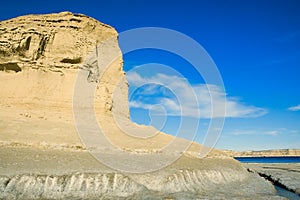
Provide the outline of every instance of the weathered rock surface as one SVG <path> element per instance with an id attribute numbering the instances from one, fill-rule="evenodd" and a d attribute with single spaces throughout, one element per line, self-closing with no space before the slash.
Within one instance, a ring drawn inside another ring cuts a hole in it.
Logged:
<path id="1" fill-rule="evenodd" d="M 125 134 L 116 122 L 115 116 L 125 125 L 127 130 L 134 130 L 142 135 L 157 131 L 152 128 L 137 125 L 130 122 L 127 95 L 128 86 L 125 75 L 122 69 L 122 56 L 117 41 L 117 32 L 111 27 L 86 16 L 65 12 L 56 14 L 24 16 L 0 22 L 0 107 L 0 199 L 7 199 L 94 199 L 105 198 L 152 199 L 276 199 L 274 187 L 256 174 L 248 172 L 241 164 L 217 150 L 213 150 L 207 158 L 197 158 L 201 145 L 193 142 L 190 147 L 181 152 L 182 156 L 175 162 L 163 169 L 149 173 L 137 174 L 117 171 L 102 164 L 92 157 L 85 148 L 77 134 L 72 112 L 73 93 L 79 70 L 86 71 L 84 78 L 87 85 L 94 84 L 96 88 L 94 101 L 97 119 L 110 142 L 121 149 L 129 152 L 133 155 L 150 154 L 156 155 L 158 159 L 150 162 L 157 162 L 165 160 L 187 141 L 179 139 L 166 155 L 161 153 L 163 148 L 174 141 L 174 137 L 158 132 L 148 138 L 138 138 Z M 114 152 L 109 149 L 103 149 L 101 155 L 113 156 Z M 87 105 L 77 105 L 85 111 Z M 88 116 L 83 116 L 84 120 L 89 121 Z M 85 90 L 81 90 L 83 99 Z"/>
<path id="2" fill-rule="evenodd" d="M 255 157 L 274 156 L 300 156 L 300 149 L 280 149 L 276 150 L 272 150 L 254 151 L 245 151 L 241 152 L 231 151 L 226 151 L 227 154 L 232 156 L 235 157 Z"/>
<path id="3" fill-rule="evenodd" d="M 277 164 L 246 164 L 245 166 L 250 169 L 256 172 L 278 184 L 279 184 L 291 191 L 296 193 L 300 195 L 300 165 L 299 163 L 295 163 L 283 164 L 275 163 Z"/>
<path id="4" fill-rule="evenodd" d="M 202 159 L 183 156 L 172 165 L 162 170 L 150 173 L 140 174 L 122 173 L 109 168 L 93 159 L 89 153 L 81 150 L 76 151 L 72 151 L 44 148 L 46 149 L 40 149 L 29 147 L 2 147 L 0 152 L 1 154 L 1 159 L 6 161 L 5 164 L 1 164 L 0 173 L 0 198 L 23 199 L 70 199 L 74 198 L 78 199 L 97 199 L 102 198 L 107 199 L 167 199 L 254 199 L 282 199 L 275 196 L 272 184 L 267 182 L 256 174 L 248 172 L 241 164 L 234 160 L 229 158 L 208 158 Z"/>
<path id="5" fill-rule="evenodd" d="M 74 14 L 67 12 L 57 14 L 41 15 L 30 15 L 18 17 L 10 20 L 2 21 L 0 30 L 1 34 L 0 41 L 1 62 L 4 63 L 5 61 L 10 62 L 16 59 L 16 62 L 22 63 L 27 62 L 38 67 L 42 67 L 49 68 L 53 67 L 64 68 L 78 68 L 80 64 L 84 61 L 86 57 L 95 47 L 98 43 L 112 37 L 116 39 L 117 35 L 116 31 L 111 27 L 107 25 L 86 16 L 78 14 Z"/>
<path id="6" fill-rule="evenodd" d="M 122 56 L 117 41 L 118 34 L 113 28 L 86 16 L 67 12 L 47 15 L 34 15 L 24 16 L 0 22 L 0 70 L 7 72 L 18 72 L 16 73 L 1 73 L 1 80 L 2 83 L 0 96 L 2 104 L 17 106 L 17 105 L 52 106 L 62 108 L 71 108 L 74 85 L 77 75 L 78 69 L 82 67 L 89 71 L 89 82 L 96 82 L 100 75 L 97 71 L 97 64 L 106 62 L 102 61 L 98 63 L 92 63 L 90 60 L 86 61 L 101 42 L 109 41 L 109 45 L 103 45 L 99 54 L 105 52 L 116 57 L 109 80 L 103 79 L 99 89 L 102 92 L 97 103 L 102 103 L 101 107 L 105 108 L 109 112 L 112 108 L 112 93 L 114 81 L 124 81 L 120 85 L 127 89 L 127 84 L 124 73 L 122 70 Z M 116 105 L 121 102 L 123 110 L 122 114 L 128 117 L 127 90 L 122 90 L 121 96 L 116 99 L 114 103 Z M 105 55 L 100 57 L 104 59 Z"/>

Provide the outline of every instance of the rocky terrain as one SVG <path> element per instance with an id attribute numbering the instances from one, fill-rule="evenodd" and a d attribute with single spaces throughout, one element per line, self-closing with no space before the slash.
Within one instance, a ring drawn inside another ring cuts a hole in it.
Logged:
<path id="1" fill-rule="evenodd" d="M 300 165 L 299 163 L 279 164 L 280 163 L 272 164 L 264 164 L 252 163 L 250 164 L 245 164 L 246 167 L 252 171 L 259 173 L 262 177 L 266 177 L 265 178 L 270 180 L 280 186 L 285 188 L 290 191 L 300 195 Z"/>
<path id="2" fill-rule="evenodd" d="M 224 151 L 229 155 L 230 155 L 234 157 L 255 157 L 272 156 L 300 156 L 300 149 L 280 149 L 276 150 L 272 150 L 254 151 L 245 151 L 241 152 L 231 151 Z"/>
<path id="3" fill-rule="evenodd" d="M 137 125 L 130 122 L 128 104 L 128 86 L 122 66 L 122 55 L 118 45 L 118 34 L 113 28 L 84 15 L 65 12 L 64 13 L 41 15 L 28 15 L 0 22 L 0 80 L 1 84 L 0 99 L 0 199 L 148 199 L 284 199 L 277 196 L 273 185 L 255 173 L 251 173 L 238 162 L 220 151 L 214 149 L 204 158 L 198 156 L 199 151 L 206 148 L 200 145 L 159 132 L 153 128 Z M 90 110 L 106 135 L 102 138 L 110 141 L 111 146 L 97 146 L 93 138 L 98 134 L 92 118 Z M 106 159 L 107 163 L 98 162 L 97 157 Z M 131 158 L 149 158 L 142 161 Z M 175 154 L 181 157 L 173 160 Z M 166 161 L 172 161 L 167 165 L 163 166 Z M 96 154 L 91 155 L 94 150 Z"/>

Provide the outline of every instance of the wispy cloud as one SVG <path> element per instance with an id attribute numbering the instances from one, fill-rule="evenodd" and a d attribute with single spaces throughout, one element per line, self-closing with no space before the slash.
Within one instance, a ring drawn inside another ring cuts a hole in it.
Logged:
<path id="1" fill-rule="evenodd" d="M 265 109 L 254 106 L 247 105 L 243 103 L 237 98 L 228 96 L 219 86 L 206 84 L 195 84 L 191 85 L 187 80 L 176 76 L 170 76 L 163 74 L 157 74 L 151 77 L 143 77 L 135 72 L 128 72 L 127 78 L 131 87 L 139 89 L 130 100 L 130 106 L 134 108 L 153 109 L 154 112 L 157 107 L 156 104 L 162 105 L 168 115 L 178 116 L 201 117 L 206 118 L 227 117 L 231 117 L 235 118 L 240 117 L 258 117 L 266 114 L 267 112 Z"/>
<path id="2" fill-rule="evenodd" d="M 300 109 L 300 104 L 296 106 L 289 107 L 288 110 L 293 111 L 299 111 Z"/>
<path id="3" fill-rule="evenodd" d="M 230 133 L 233 135 L 271 135 L 273 136 L 278 135 L 278 131 L 276 130 L 270 131 L 266 131 L 250 130 L 236 130 Z"/>
<path id="4" fill-rule="evenodd" d="M 295 133 L 295 134 L 300 132 L 299 130 L 292 130 L 289 132 L 294 133 Z"/>
<path id="5" fill-rule="evenodd" d="M 279 128 L 281 129 L 269 130 L 235 130 L 230 132 L 230 134 L 235 135 L 264 135 L 277 136 L 281 134 L 291 134 L 293 135 L 299 133 L 299 130 L 292 130 L 284 128 Z"/>

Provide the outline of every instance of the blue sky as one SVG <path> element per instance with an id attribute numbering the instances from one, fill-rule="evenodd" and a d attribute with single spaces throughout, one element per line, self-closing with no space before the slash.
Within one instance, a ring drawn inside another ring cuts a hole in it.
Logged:
<path id="1" fill-rule="evenodd" d="M 167 0 L 163 1 L 155 0 L 149 1 L 127 0 L 97 1 L 42 1 L 19 1 L 3 1 L 0 10 L 2 20 L 25 14 L 67 11 L 86 14 L 112 26 L 119 32 L 141 27 L 162 27 L 171 29 L 184 33 L 195 40 L 204 47 L 216 64 L 223 79 L 226 93 L 220 92 L 218 87 L 211 86 L 217 98 L 223 95 L 227 97 L 228 110 L 223 131 L 216 147 L 223 149 L 246 150 L 252 150 L 282 148 L 300 148 L 300 11 L 300 2 L 296 0 L 253 0 L 229 0 L 225 1 L 217 0 L 206 1 L 196 0 Z M 142 83 L 156 79 L 161 84 L 172 83 L 171 79 L 180 85 L 175 91 L 184 97 L 184 88 L 188 85 L 196 91 L 196 96 L 204 102 L 209 98 L 206 94 L 206 85 L 201 77 L 196 73 L 190 63 L 174 54 L 159 50 L 150 49 L 136 51 L 124 55 L 124 68 L 128 73 L 131 96 L 131 117 L 133 121 L 145 124 L 151 124 L 171 134 L 176 134 L 181 119 L 176 112 L 178 101 L 172 92 L 162 85 L 149 84 L 139 88 L 135 88 L 138 84 L 138 79 Z M 184 116 L 189 123 L 180 130 L 188 133 L 195 120 L 194 111 L 209 112 L 209 105 L 201 102 L 198 108 L 191 104 L 186 97 L 184 104 L 190 111 L 190 116 Z M 183 77 L 175 73 L 164 73 L 158 65 L 148 66 L 152 70 L 143 70 L 139 74 L 135 67 L 150 63 L 157 63 L 171 67 Z M 209 114 L 205 114 L 200 122 L 196 140 L 202 142 L 210 120 Z M 169 116 L 164 118 L 161 112 L 166 112 Z M 151 111 L 140 107 L 148 107 Z M 151 122 L 149 116 L 153 117 Z"/>

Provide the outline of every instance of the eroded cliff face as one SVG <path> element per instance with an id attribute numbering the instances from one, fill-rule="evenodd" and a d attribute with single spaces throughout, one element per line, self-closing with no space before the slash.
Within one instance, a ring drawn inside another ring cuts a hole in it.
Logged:
<path id="1" fill-rule="evenodd" d="M 96 44 L 97 39 L 101 41 L 117 35 L 116 31 L 112 28 L 95 20 L 82 15 L 65 12 L 64 13 L 45 15 L 34 15 L 24 16 L 1 22 L 1 61 L 10 61 L 14 57 L 19 60 L 33 64 L 42 64 L 44 62 L 51 62 L 52 66 L 66 66 L 65 63 L 70 64 L 76 64 L 80 63 Z"/>
<path id="2" fill-rule="evenodd" d="M 254 151 L 247 151 L 241 152 L 227 151 L 227 154 L 233 157 L 266 157 L 271 156 L 269 157 L 276 156 L 280 156 L 284 157 L 293 156 L 299 156 L 300 154 L 300 150 L 298 149 L 279 149 L 277 150 L 272 150 Z"/>
<path id="3" fill-rule="evenodd" d="M 87 78 L 89 82 L 99 82 L 101 74 L 98 69 L 99 65 L 103 64 L 108 55 L 113 55 L 113 63 L 99 85 L 96 97 L 96 104 L 107 112 L 111 112 L 115 103 L 117 111 L 120 108 L 120 114 L 128 118 L 127 89 L 128 85 L 122 67 L 122 55 L 119 48 L 117 39 L 118 35 L 116 31 L 111 27 L 84 15 L 65 12 L 56 14 L 40 15 L 31 15 L 19 17 L 9 20 L 0 22 L 0 65 L 1 87 L 0 96 L 1 104 L 19 106 L 53 106 L 61 109 L 72 108 L 72 98 L 75 82 L 79 68 L 85 68 L 89 73 Z M 119 84 L 122 89 L 122 93 L 114 101 L 112 98 L 114 87 L 113 83 L 123 81 Z M 109 45 L 102 45 L 96 52 L 96 48 L 108 41 Z M 101 66 L 103 69 L 108 66 Z M 107 52 L 106 56 L 103 52 Z"/>

